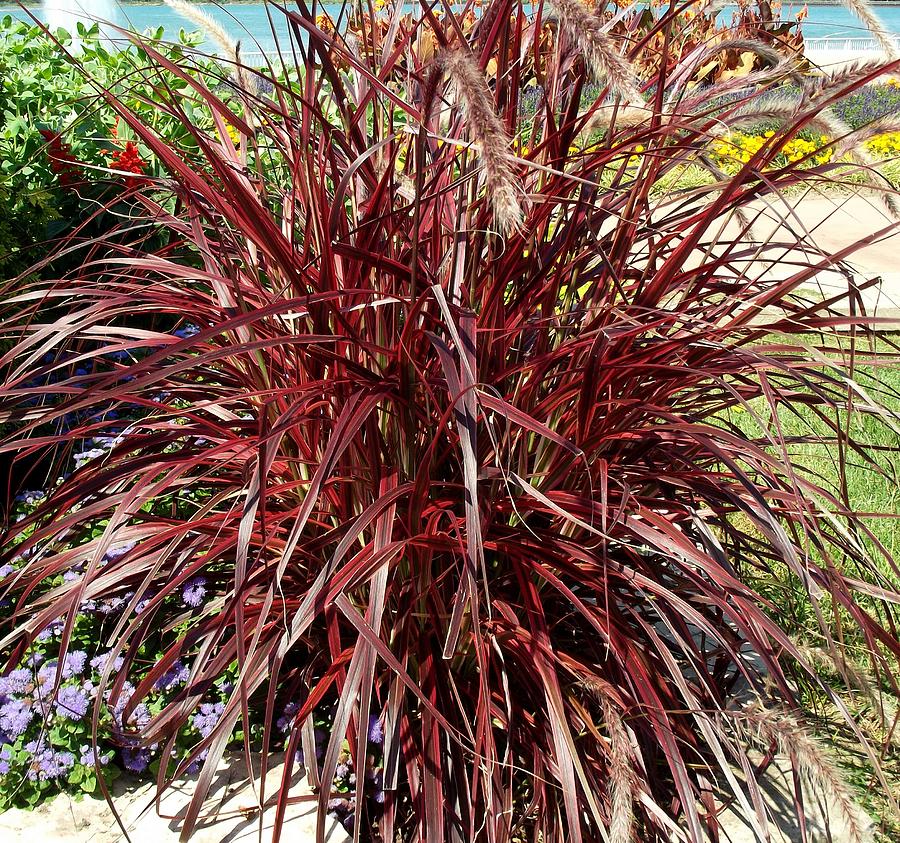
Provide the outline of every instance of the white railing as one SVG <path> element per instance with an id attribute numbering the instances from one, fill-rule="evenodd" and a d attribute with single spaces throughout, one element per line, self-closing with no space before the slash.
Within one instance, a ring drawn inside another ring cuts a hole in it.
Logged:
<path id="1" fill-rule="evenodd" d="M 882 48 L 874 39 L 862 37 L 822 37 L 822 38 L 804 38 L 804 49 L 807 55 L 812 56 L 821 55 L 836 56 L 840 54 L 849 55 L 856 55 L 880 52 Z M 260 51 L 245 51 L 240 52 L 241 61 L 248 66 L 256 68 L 262 68 L 267 67 L 269 63 L 276 67 L 280 66 L 280 59 L 276 50 L 267 53 Z M 290 67 L 294 61 L 289 51 L 283 56 Z M 900 50 L 900 36 L 894 36 L 895 43 Z"/>
<path id="2" fill-rule="evenodd" d="M 804 50 L 809 53 L 833 52 L 856 53 L 879 52 L 882 48 L 874 39 L 863 37 L 825 37 L 821 38 L 804 38 Z M 895 45 L 900 46 L 900 38 L 894 36 Z"/>
<path id="3" fill-rule="evenodd" d="M 247 51 L 241 50 L 240 55 L 241 62 L 249 67 L 258 68 L 268 67 L 270 63 L 274 67 L 280 66 L 280 60 L 277 50 L 274 50 L 269 54 L 259 51 Z M 290 62 L 292 57 L 287 53 L 284 57 L 285 61 Z"/>

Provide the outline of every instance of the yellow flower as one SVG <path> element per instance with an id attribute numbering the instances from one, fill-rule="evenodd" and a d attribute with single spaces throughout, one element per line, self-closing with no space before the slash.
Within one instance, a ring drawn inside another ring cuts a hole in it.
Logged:
<path id="1" fill-rule="evenodd" d="M 241 133 L 230 123 L 225 123 L 226 131 L 233 144 L 236 146 L 239 146 L 241 141 Z"/>

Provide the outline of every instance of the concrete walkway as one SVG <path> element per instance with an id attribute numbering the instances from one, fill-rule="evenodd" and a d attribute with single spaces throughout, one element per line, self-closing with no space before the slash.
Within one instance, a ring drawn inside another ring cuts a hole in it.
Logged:
<path id="1" fill-rule="evenodd" d="M 266 808 L 260 813 L 254 788 L 249 784 L 242 755 L 234 754 L 224 761 L 216 772 L 210 792 L 201 812 L 203 818 L 191 838 L 192 843 L 270 843 L 275 813 L 274 802 L 281 780 L 283 765 L 280 761 L 266 775 Z M 0 841 L 12 843 L 27 841 L 54 843 L 118 843 L 126 840 L 105 800 L 87 797 L 78 801 L 64 794 L 40 804 L 34 811 L 13 809 L 0 814 Z M 124 775 L 113 783 L 113 801 L 126 826 L 131 843 L 177 843 L 186 811 L 194 790 L 196 778 L 179 781 L 165 794 L 158 808 L 154 802 L 155 784 Z M 282 840 L 292 843 L 315 843 L 317 805 L 299 768 L 292 782 L 290 797 L 308 797 L 287 807 Z M 325 832 L 326 843 L 345 843 L 350 839 L 342 826 L 329 816 Z"/>
<path id="2" fill-rule="evenodd" d="M 888 321 L 879 326 L 881 330 L 900 330 L 900 223 L 891 218 L 878 196 L 858 195 L 853 196 L 811 194 L 800 197 L 770 199 L 753 203 L 748 211 L 752 222 L 752 237 L 747 238 L 749 244 L 769 244 L 756 255 L 750 254 L 731 262 L 731 268 L 764 281 L 784 280 L 810 264 L 823 264 L 823 269 L 801 289 L 813 299 L 826 299 L 845 294 L 848 288 L 848 273 L 840 268 L 830 269 L 827 263 L 830 257 L 884 229 L 890 230 L 844 259 L 854 284 L 861 285 L 873 279 L 878 281 L 860 292 L 855 312 L 862 306 L 868 315 Z M 722 231 L 719 222 L 709 234 L 714 241 L 721 242 L 740 235 L 739 223 L 731 217 Z M 843 313 L 849 312 L 849 302 L 843 301 L 834 309 Z"/>

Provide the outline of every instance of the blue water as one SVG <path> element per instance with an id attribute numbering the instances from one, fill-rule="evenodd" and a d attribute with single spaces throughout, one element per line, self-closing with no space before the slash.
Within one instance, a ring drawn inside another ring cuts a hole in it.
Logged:
<path id="1" fill-rule="evenodd" d="M 251 4 L 238 4 L 222 7 L 211 4 L 197 4 L 200 8 L 224 24 L 234 37 L 241 40 L 244 51 L 271 50 L 277 37 L 279 41 L 286 40 L 287 28 L 283 15 L 275 8 L 270 22 L 264 2 Z M 866 31 L 855 17 L 842 6 L 809 6 L 809 17 L 802 23 L 802 30 L 806 38 L 827 38 L 867 37 Z M 165 5 L 128 5 L 117 8 L 115 23 L 142 31 L 160 26 L 164 27 L 169 37 L 174 38 L 181 27 L 189 31 L 196 28 Z M 888 6 L 876 10 L 888 30 L 900 36 L 900 6 Z M 802 3 L 783 3 L 782 19 L 793 20 L 797 12 L 804 7 Z M 11 14 L 15 17 L 28 18 L 19 6 L 0 6 L 0 14 Z M 721 14 L 723 21 L 730 21 L 731 12 L 727 6 Z M 83 0 L 85 8 L 90 5 L 91 0 Z M 41 9 L 34 9 L 38 17 L 42 16 Z M 68 0 L 68 4 L 77 4 L 80 0 Z"/>

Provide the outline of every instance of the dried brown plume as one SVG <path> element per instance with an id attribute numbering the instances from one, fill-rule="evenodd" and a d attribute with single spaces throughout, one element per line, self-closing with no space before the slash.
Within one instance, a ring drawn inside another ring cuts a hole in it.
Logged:
<path id="1" fill-rule="evenodd" d="M 452 85 L 456 99 L 462 110 L 469 131 L 483 167 L 487 191 L 492 203 L 495 220 L 502 233 L 509 233 L 521 227 L 524 216 L 521 192 L 517 184 L 509 153 L 511 141 L 495 111 L 493 98 L 484 75 L 469 50 L 460 48 L 443 53 L 440 59 L 442 69 Z"/>

